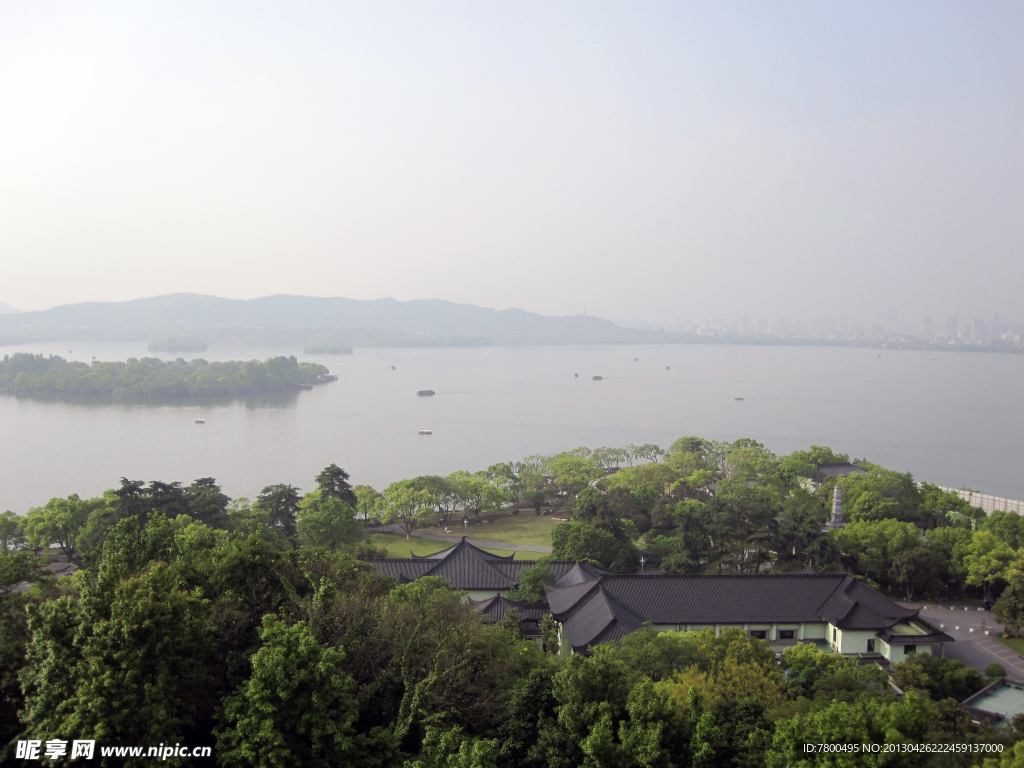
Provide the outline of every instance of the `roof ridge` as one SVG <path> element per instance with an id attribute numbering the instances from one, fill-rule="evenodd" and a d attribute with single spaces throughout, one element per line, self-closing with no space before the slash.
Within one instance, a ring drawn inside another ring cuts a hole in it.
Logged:
<path id="1" fill-rule="evenodd" d="M 544 584 L 545 589 L 558 590 L 568 590 L 577 588 L 583 585 L 591 585 L 591 587 L 599 585 L 604 578 L 603 575 L 596 579 L 578 582 L 573 584 L 559 585 L 554 584 L 550 585 Z M 590 590 L 588 590 L 582 594 L 588 594 Z"/>
<path id="2" fill-rule="evenodd" d="M 781 579 L 786 578 L 805 579 L 845 578 L 849 575 L 837 572 L 827 572 L 810 574 L 804 573 L 774 574 L 761 573 L 757 574 L 709 574 L 629 573 L 622 574 L 606 573 L 600 575 L 612 578 L 654 578 L 663 579 L 667 577 L 701 579 L 729 579 L 733 580 L 744 579 Z"/>
<path id="3" fill-rule="evenodd" d="M 559 587 L 552 585 L 544 585 L 545 593 L 548 589 L 555 590 L 562 590 L 575 589 L 583 585 L 588 585 L 587 589 L 582 591 L 565 612 L 559 612 L 563 617 L 560 621 L 566 621 L 582 608 L 590 600 L 595 588 L 600 590 L 600 585 L 601 579 Z M 548 601 L 550 607 L 550 598 Z"/>
<path id="4" fill-rule="evenodd" d="M 423 560 L 427 559 L 432 560 L 443 560 L 459 548 L 461 544 L 466 543 L 466 538 L 464 535 L 460 541 L 452 543 L 448 546 L 437 551 L 437 552 L 425 555 L 417 555 L 411 552 L 410 553 L 414 559 Z M 438 556 L 447 552 L 447 555 L 439 558 Z M 430 537 L 422 537 L 426 539 Z M 439 541 L 447 541 L 443 539 Z"/>
<path id="5" fill-rule="evenodd" d="M 630 618 L 635 619 L 639 624 L 643 621 L 632 611 L 611 595 L 606 592 L 603 587 L 599 583 L 598 590 L 605 599 L 607 605 L 612 613 L 614 620 L 619 621 L 619 612 L 626 614 Z"/>
<path id="6" fill-rule="evenodd" d="M 838 583 L 835 587 L 816 608 L 816 612 L 820 615 L 822 615 L 822 609 L 835 595 L 837 591 L 841 591 L 843 597 L 846 597 L 845 593 L 847 586 L 847 581 L 845 578 Z M 848 577 L 849 577 L 849 574 L 843 574 Z"/>
<path id="7" fill-rule="evenodd" d="M 851 577 L 851 581 L 844 589 L 844 593 L 854 588 L 868 589 L 873 596 L 882 600 L 887 604 L 896 610 L 895 615 L 899 618 L 909 618 L 919 614 L 920 609 L 912 609 L 902 606 L 895 600 L 871 588 L 860 580 Z M 854 599 L 858 604 L 862 604 L 860 600 L 851 596 L 850 599 Z M 881 617 L 883 616 L 872 609 L 872 612 Z M 885 615 L 884 618 L 888 618 L 891 616 Z"/>
<path id="8" fill-rule="evenodd" d="M 600 599 L 601 603 L 597 609 L 601 615 L 596 617 L 599 624 L 596 632 L 591 630 L 589 637 L 581 638 L 584 642 L 579 644 L 574 642 L 573 647 L 579 647 L 588 644 L 598 638 L 618 621 L 611 599 L 600 586 L 595 583 L 597 590 L 589 590 L 573 607 L 573 612 L 563 619 L 563 622 L 571 619 L 576 612 L 591 604 L 596 599 Z M 601 619 L 606 619 L 601 623 Z"/>
<path id="9" fill-rule="evenodd" d="M 883 616 L 871 608 L 859 602 L 855 602 L 852 609 L 846 614 L 847 616 L 855 610 L 859 613 L 861 612 L 865 613 L 882 621 L 886 621 L 891 619 L 893 623 L 897 622 L 901 619 L 898 617 L 895 618 Z"/>
<path id="10" fill-rule="evenodd" d="M 452 558 L 464 553 L 463 557 L 467 556 L 472 557 L 484 566 L 494 575 L 512 587 L 517 583 L 511 578 L 493 566 L 481 550 L 468 542 L 464 538 L 454 547 L 450 553 L 444 557 L 436 560 L 436 564 L 425 572 L 422 576 L 431 576 L 437 571 L 454 561 Z M 463 543 L 467 546 L 462 547 Z"/>
<path id="11" fill-rule="evenodd" d="M 845 612 L 836 615 L 837 620 L 843 620 L 852 613 L 855 609 L 860 607 L 859 602 L 854 598 L 848 595 L 845 592 L 838 597 L 848 604 Z"/>

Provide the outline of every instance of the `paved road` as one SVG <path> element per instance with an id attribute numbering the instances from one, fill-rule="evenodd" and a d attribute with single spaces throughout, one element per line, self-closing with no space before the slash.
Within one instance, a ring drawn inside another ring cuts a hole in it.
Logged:
<path id="1" fill-rule="evenodd" d="M 479 547 L 504 549 L 527 552 L 550 553 L 553 548 L 537 545 L 527 545 L 493 541 L 467 537 L 468 542 Z M 448 535 L 425 530 L 416 530 L 411 533 L 415 537 L 437 540 L 452 543 L 456 543 L 461 540 L 462 535 Z M 382 532 L 404 534 L 403 530 L 398 525 L 386 525 L 376 530 Z"/>
<path id="2" fill-rule="evenodd" d="M 966 665 L 982 673 L 988 664 L 995 662 L 1003 665 L 1010 677 L 1024 682 L 1024 658 L 992 639 L 1004 630 L 1003 626 L 995 621 L 992 613 L 973 606 L 952 606 L 931 603 L 914 606 L 921 608 L 921 617 L 954 638 L 956 642 L 944 645 L 944 656 L 961 660 Z"/>

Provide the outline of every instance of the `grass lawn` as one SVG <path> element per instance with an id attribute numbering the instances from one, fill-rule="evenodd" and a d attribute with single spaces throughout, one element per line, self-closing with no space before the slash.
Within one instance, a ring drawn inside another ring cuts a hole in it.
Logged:
<path id="1" fill-rule="evenodd" d="M 416 555 L 426 555 L 435 553 L 451 546 L 451 544 L 441 541 L 415 537 L 407 541 L 404 535 L 383 533 L 379 534 L 372 534 L 367 537 L 370 543 L 377 547 L 387 547 L 389 558 L 409 558 L 410 549 Z M 543 555 L 536 553 L 524 552 L 520 553 L 516 552 L 516 560 L 531 560 Z M 512 550 L 485 548 L 485 551 L 504 556 L 512 554 Z M 477 526 L 482 529 L 487 526 Z"/>
<path id="2" fill-rule="evenodd" d="M 1015 638 L 1005 639 L 997 636 L 993 639 L 1020 655 L 1024 656 L 1024 638 Z"/>
<path id="3" fill-rule="evenodd" d="M 469 537 L 512 544 L 551 546 L 551 532 L 558 523 L 549 515 L 536 516 L 532 510 L 523 510 L 518 515 L 504 514 L 488 524 L 475 524 L 471 521 L 466 532 Z M 463 527 L 460 520 L 458 525 L 448 525 L 453 531 L 457 528 L 461 535 Z M 535 557 L 542 555 L 535 553 Z"/>

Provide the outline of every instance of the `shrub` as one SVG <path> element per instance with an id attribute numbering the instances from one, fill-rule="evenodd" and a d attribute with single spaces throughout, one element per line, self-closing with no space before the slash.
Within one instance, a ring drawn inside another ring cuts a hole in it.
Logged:
<path id="1" fill-rule="evenodd" d="M 985 676 L 992 678 L 1003 678 L 1007 674 L 1005 669 L 1000 663 L 990 663 L 985 670 Z"/>

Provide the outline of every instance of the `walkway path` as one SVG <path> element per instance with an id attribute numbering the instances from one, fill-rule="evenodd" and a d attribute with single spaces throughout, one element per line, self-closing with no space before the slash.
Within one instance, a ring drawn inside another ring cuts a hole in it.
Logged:
<path id="1" fill-rule="evenodd" d="M 494 541 L 467 537 L 468 542 L 479 547 L 541 553 L 550 553 L 553 548 L 539 545 L 528 545 Z M 425 530 L 413 530 L 412 536 L 421 538 L 430 539 L 452 543 L 458 543 L 461 539 L 462 535 L 447 535 Z M 393 524 L 380 527 L 377 532 L 404 534 L 403 530 L 397 525 Z"/>
<path id="2" fill-rule="evenodd" d="M 994 636 L 1003 630 L 1003 626 L 995 621 L 992 613 L 973 606 L 938 604 L 922 604 L 900 603 L 904 605 L 921 608 L 921 617 L 953 637 L 957 641 L 944 645 L 943 656 L 958 659 L 981 673 L 988 664 L 995 662 L 1002 664 L 1011 678 L 1024 681 L 1024 658 L 995 640 Z M 986 630 L 992 634 L 986 635 Z"/>
<path id="3" fill-rule="evenodd" d="M 990 637 L 984 637 L 975 641 L 975 645 L 996 657 L 999 663 L 1003 665 L 1011 677 L 1017 680 L 1024 680 L 1024 659 L 1018 654 Z"/>

